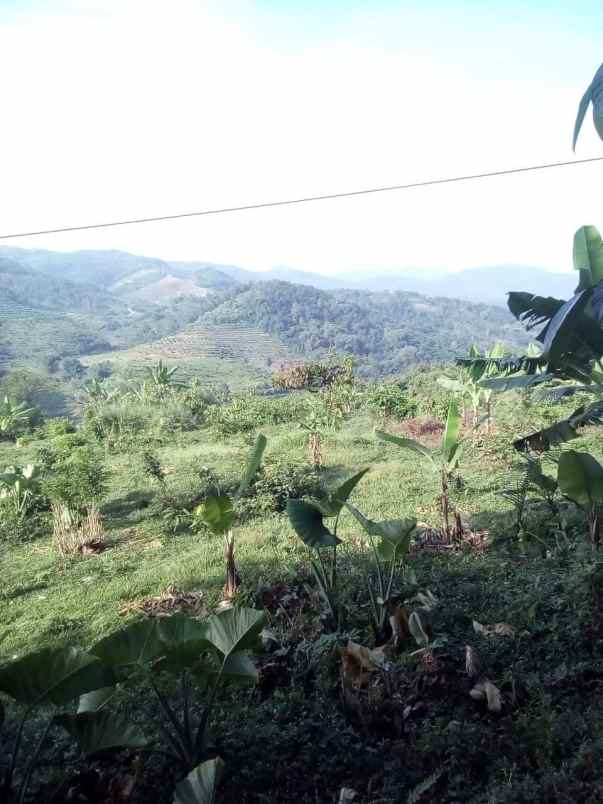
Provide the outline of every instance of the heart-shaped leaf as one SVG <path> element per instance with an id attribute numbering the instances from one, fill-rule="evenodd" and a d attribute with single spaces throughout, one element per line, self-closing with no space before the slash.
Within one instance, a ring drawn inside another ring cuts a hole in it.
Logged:
<path id="1" fill-rule="evenodd" d="M 558 482 L 561 492 L 579 505 L 584 507 L 603 502 L 603 468 L 593 456 L 587 453 L 577 452 L 573 450 L 567 450 L 561 454 L 558 467 Z"/>
<path id="2" fill-rule="evenodd" d="M 85 694 L 80 696 L 77 713 L 94 712 L 99 711 L 116 693 L 116 686 L 108 686 Z"/>
<path id="3" fill-rule="evenodd" d="M 244 608 L 232 608 L 211 617 L 207 622 L 206 638 L 222 654 L 225 659 L 234 653 L 254 648 L 258 641 L 259 636 L 265 624 L 265 615 L 261 612 L 254 609 Z"/>
<path id="4" fill-rule="evenodd" d="M 290 499 L 287 503 L 287 512 L 290 523 L 299 537 L 305 544 L 314 549 L 325 547 L 336 547 L 341 541 L 324 525 L 322 512 L 313 504 L 302 500 Z"/>
<path id="5" fill-rule="evenodd" d="M 218 785 L 223 771 L 224 763 L 219 757 L 204 762 L 192 770 L 185 779 L 176 786 L 173 804 L 214 804 Z"/>
<path id="6" fill-rule="evenodd" d="M 103 660 L 106 664 L 115 667 L 126 667 L 146 664 L 159 656 L 164 648 L 164 643 L 159 639 L 158 622 L 154 619 L 148 619 L 132 623 L 124 628 L 116 631 L 101 640 L 91 649 L 91 653 Z"/>
<path id="7" fill-rule="evenodd" d="M 46 649 L 39 652 L 29 654 L 6 665 L 0 669 L 0 691 L 5 692 L 21 704 L 36 705 L 48 704 L 63 705 L 87 693 L 115 684 L 115 677 L 112 671 L 95 656 L 72 647 L 56 649 Z"/>
<path id="8" fill-rule="evenodd" d="M 94 712 L 83 712 L 73 715 L 62 715 L 54 719 L 70 734 L 75 738 L 81 751 L 86 755 L 92 755 L 104 750 L 120 748 L 138 749 L 147 746 L 147 741 L 144 735 L 136 725 L 119 717 L 108 709 Z"/>

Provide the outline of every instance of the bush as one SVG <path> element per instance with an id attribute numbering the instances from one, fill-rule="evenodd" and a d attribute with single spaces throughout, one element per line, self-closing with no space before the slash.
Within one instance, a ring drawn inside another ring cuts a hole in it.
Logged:
<path id="1" fill-rule="evenodd" d="M 408 392 L 396 384 L 379 383 L 368 385 L 365 392 L 365 406 L 384 418 L 389 418 L 399 421 L 417 415 L 417 401 L 409 396 Z"/>
<path id="2" fill-rule="evenodd" d="M 67 417 L 56 417 L 48 420 L 44 428 L 44 435 L 51 440 L 57 437 L 74 433 L 76 429 L 72 422 Z"/>
<path id="3" fill-rule="evenodd" d="M 310 496 L 317 496 L 321 488 L 317 474 L 309 467 L 283 463 L 267 464 L 260 469 L 256 480 L 239 502 L 239 510 L 242 519 L 249 519 L 269 513 L 285 511 L 288 499 Z"/>
<path id="4" fill-rule="evenodd" d="M 97 503 L 106 493 L 108 476 L 98 452 L 92 446 L 73 446 L 70 450 L 55 446 L 46 456 L 47 471 L 43 483 L 44 492 L 53 503 L 66 505 L 72 513 L 83 516 L 88 512 L 92 505 Z"/>
<path id="5" fill-rule="evenodd" d="M 305 396 L 293 395 L 278 399 L 273 399 L 261 397 L 254 394 L 245 394 L 234 398 L 228 404 L 207 408 L 207 422 L 214 431 L 220 436 L 224 436 L 252 432 L 257 430 L 261 426 L 300 421 L 304 416 L 306 408 Z"/>

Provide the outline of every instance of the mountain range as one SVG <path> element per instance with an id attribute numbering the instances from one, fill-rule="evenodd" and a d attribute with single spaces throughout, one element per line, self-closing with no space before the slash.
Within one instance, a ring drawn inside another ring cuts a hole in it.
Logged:
<path id="1" fill-rule="evenodd" d="M 431 297 L 455 298 L 505 306 L 507 291 L 520 289 L 540 295 L 567 298 L 572 294 L 576 279 L 574 273 L 552 273 L 536 267 L 510 264 L 486 266 L 446 274 L 436 273 L 422 275 L 407 272 L 380 274 L 362 272 L 353 277 L 330 276 L 280 267 L 265 271 L 253 271 L 236 266 L 197 261 L 171 261 L 134 255 L 118 251 L 81 251 L 66 253 L 10 247 L 0 247 L 0 258 L 11 259 L 28 268 L 53 277 L 97 286 L 128 301 L 162 301 L 179 296 L 203 296 L 210 290 L 226 290 L 242 284 L 279 280 L 326 290 L 349 289 L 376 291 L 399 291 L 417 293 Z"/>

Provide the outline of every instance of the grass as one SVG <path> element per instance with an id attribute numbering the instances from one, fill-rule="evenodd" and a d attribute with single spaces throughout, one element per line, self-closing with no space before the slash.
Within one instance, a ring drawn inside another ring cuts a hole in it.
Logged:
<path id="1" fill-rule="evenodd" d="M 337 661 L 313 626 L 272 610 L 269 622 L 281 645 L 279 653 L 261 657 L 262 674 L 259 689 L 227 694 L 219 710 L 220 752 L 228 765 L 218 801 L 230 804 L 335 802 L 341 786 L 356 788 L 361 804 L 405 802 L 434 773 L 437 780 L 420 796 L 420 801 L 498 804 L 527 801 L 564 803 L 599 801 L 602 779 L 596 759 L 603 743 L 600 640 L 592 614 L 588 581 L 593 564 L 580 516 L 568 507 L 566 513 L 576 542 L 559 550 L 549 537 L 549 554 L 540 542 L 514 543 L 511 505 L 499 495 L 513 481 L 515 456 L 509 446 L 512 438 L 546 422 L 547 417 L 564 411 L 523 406 L 517 396 L 498 403 L 495 432 L 468 439 L 454 498 L 467 524 L 490 531 L 491 544 L 484 552 L 468 550 L 447 554 L 420 552 L 410 560 L 422 588 L 429 587 L 443 601 L 433 628 L 445 638 L 436 675 L 406 655 L 397 659 L 394 699 L 365 723 L 342 705 Z M 174 586 L 181 591 L 201 591 L 208 612 L 220 601 L 225 572 L 222 539 L 203 533 L 171 532 L 159 514 L 160 489 L 144 473 L 139 451 L 108 453 L 111 486 L 103 508 L 108 549 L 98 555 L 61 559 L 49 533 L 22 543 L 4 543 L 1 550 L 0 622 L 8 634 L 0 649 L 6 658 L 48 646 L 75 644 L 85 647 L 139 614 L 121 613 L 128 604 Z M 374 439 L 374 418 L 362 412 L 323 439 L 325 483 L 334 483 L 369 464 L 371 469 L 354 492 L 353 503 L 374 520 L 410 516 L 438 525 L 437 478 L 421 457 Z M 257 588 L 281 583 L 300 592 L 311 581 L 304 549 L 282 513 L 244 521 L 235 531 L 241 601 L 255 606 Z M 193 501 L 199 484 L 194 470 L 204 464 L 224 479 L 235 481 L 251 440 L 240 435 L 218 440 L 208 429 L 176 434 L 171 444 L 152 448 L 166 471 L 167 496 L 180 501 Z M 339 528 L 342 578 L 349 614 L 340 638 L 372 644 L 362 575 L 368 552 L 355 521 L 345 512 Z M 506 704 L 498 717 L 471 701 L 464 671 L 464 647 L 468 642 L 479 652 L 485 672 L 501 689 Z M 306 463 L 307 434 L 290 423 L 262 428 L 269 440 L 264 462 Z M 136 801 L 170 801 L 169 770 L 158 763 L 148 767 Z M 471 621 L 513 623 L 519 635 L 513 640 L 475 635 Z M 0 444 L 0 465 L 34 460 L 38 443 L 21 448 Z M 602 457 L 600 432 L 594 428 L 587 437 L 570 445 Z M 123 704 L 137 716 L 141 705 L 126 697 Z M 527 524 L 536 530 L 537 507 L 531 508 Z M 399 729 L 396 718 L 409 707 L 413 710 Z"/>

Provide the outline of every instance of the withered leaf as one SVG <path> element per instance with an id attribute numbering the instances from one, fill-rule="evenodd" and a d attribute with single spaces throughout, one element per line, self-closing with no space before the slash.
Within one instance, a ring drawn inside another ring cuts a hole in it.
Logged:
<path id="1" fill-rule="evenodd" d="M 497 713 L 501 711 L 502 707 L 502 697 L 499 688 L 486 678 L 477 683 L 470 692 L 471 697 L 476 700 L 487 700 L 487 706 L 489 711 Z"/>

